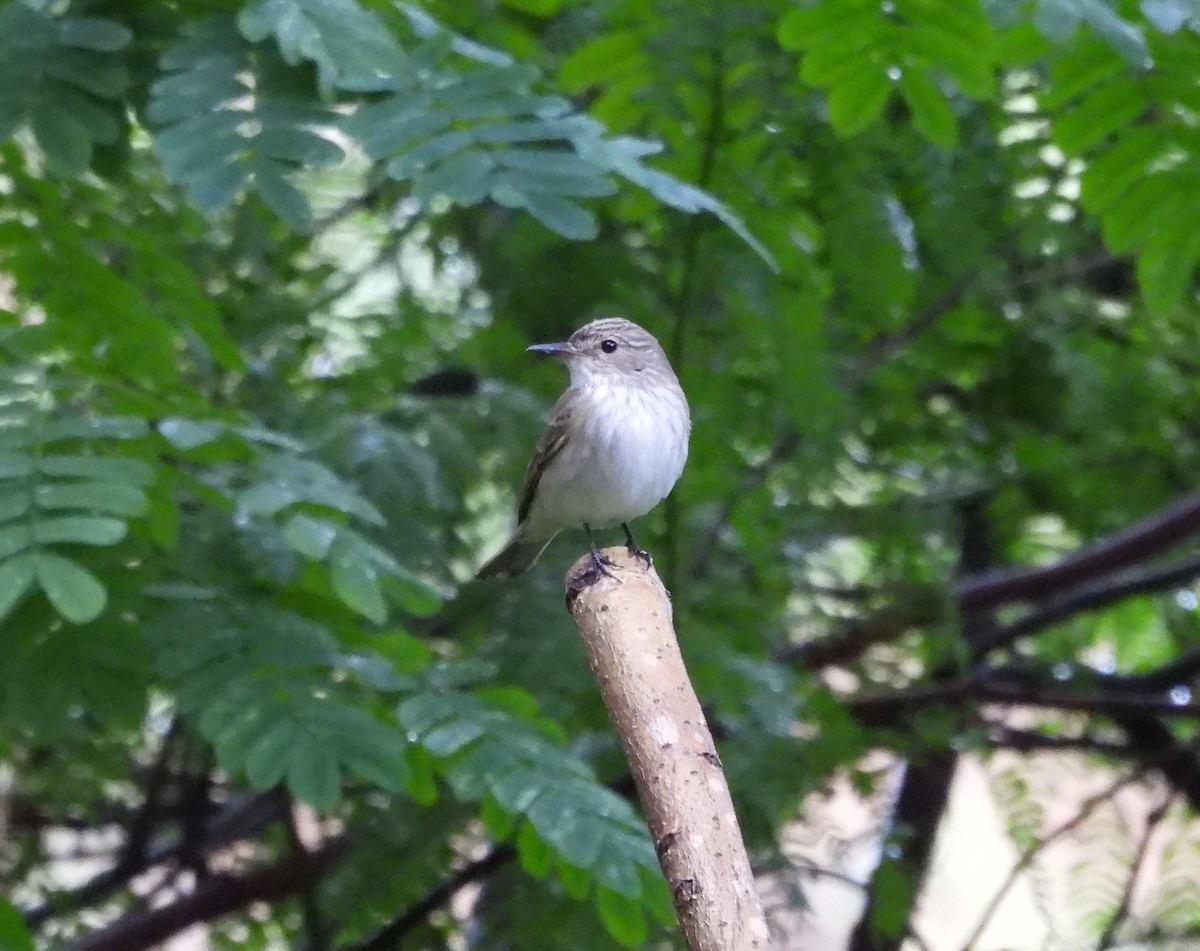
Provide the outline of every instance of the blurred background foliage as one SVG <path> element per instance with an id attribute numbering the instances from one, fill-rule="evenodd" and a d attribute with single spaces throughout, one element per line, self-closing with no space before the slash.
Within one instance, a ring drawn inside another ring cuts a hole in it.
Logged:
<path id="1" fill-rule="evenodd" d="M 692 402 L 694 429 L 688 470 L 673 496 L 638 527 L 672 593 L 685 652 L 715 725 L 751 849 L 764 875 L 798 882 L 779 844 L 807 796 L 846 776 L 866 795 L 881 777 L 862 757 L 883 748 L 915 764 L 879 825 L 893 831 L 853 948 L 900 948 L 957 755 L 1019 745 L 1085 750 L 1094 769 L 1160 770 L 1185 807 L 1179 854 L 1198 848 L 1192 723 L 1156 717 L 1170 701 L 1188 716 L 1198 632 L 1193 568 L 979 647 L 1023 610 L 960 613 L 956 592 L 997 565 L 1041 566 L 1162 510 L 1193 487 L 1200 456 L 1196 265 L 1200 257 L 1200 6 L 1192 0 L 490 0 L 409 4 L 378 0 L 9 0 L 0 3 L 0 607 L 0 877 L 0 945 L 130 948 L 202 921 L 207 947 L 573 949 L 670 944 L 672 913 L 621 759 L 561 602 L 561 576 L 584 542 L 567 531 L 528 577 L 481 590 L 469 578 L 505 535 L 525 462 L 563 375 L 522 352 L 602 314 L 625 314 L 660 336 Z M 1101 893 L 1069 941 L 1163 947 L 1200 927 L 1200 899 L 1168 881 L 1162 905 L 1134 916 L 1118 888 Z M 1046 686 L 1080 695 L 1018 731 L 973 694 L 954 710 L 871 703 L 912 688 L 968 679 L 1047 708 Z M 1007 772 L 1001 794 L 1016 843 L 1038 834 L 1037 795 Z M 1029 599 L 1033 615 L 1074 591 L 1051 586 Z M 1174 773 L 1146 749 L 1148 734 L 1181 760 Z M 1104 704 L 1133 684 L 1124 721 Z M 1110 848 L 1115 881 L 1138 861 Z"/>

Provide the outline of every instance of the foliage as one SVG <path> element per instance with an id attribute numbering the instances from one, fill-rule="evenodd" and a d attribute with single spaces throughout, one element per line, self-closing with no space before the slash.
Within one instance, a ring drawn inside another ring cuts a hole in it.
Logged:
<path id="1" fill-rule="evenodd" d="M 1161 770 L 1180 796 L 1160 897 L 1118 922 L 1137 838 L 1096 821 L 1085 832 L 1107 865 L 1056 924 L 1068 935 L 1185 933 L 1200 917 L 1186 871 L 1196 852 L 1198 792 L 1144 750 L 1146 720 L 1115 717 L 1102 703 L 1005 721 L 970 695 L 957 711 L 864 713 L 883 694 L 979 684 L 1182 705 L 1195 684 L 1196 601 L 1187 572 L 1121 600 L 1096 602 L 981 655 L 974 639 L 1080 592 L 1055 589 L 995 613 L 961 614 L 955 584 L 998 563 L 1042 565 L 1160 511 L 1193 487 L 1200 460 L 1197 315 L 1200 9 L 1190 0 L 751 0 L 747 3 L 545 0 L 405 4 L 381 0 L 0 0 L 0 751 L 7 837 L 0 852 L 0 946 L 46 945 L 83 932 L 104 948 L 113 915 L 146 913 L 128 882 L 155 867 L 167 899 L 212 876 L 294 867 L 307 808 L 346 854 L 319 879 L 211 923 L 214 945 L 351 948 L 390 924 L 424 946 L 608 948 L 672 942 L 671 908 L 610 727 L 561 604 L 561 573 L 582 539 L 567 531 L 530 575 L 499 588 L 469 581 L 508 529 L 515 489 L 562 371 L 531 364 L 522 350 L 605 313 L 626 313 L 660 336 L 690 397 L 694 426 L 688 471 L 672 498 L 637 527 L 669 587 L 692 673 L 712 718 L 749 842 L 761 869 L 788 869 L 785 838 L 808 796 L 846 781 L 867 795 L 881 774 L 866 752 L 887 749 L 919 775 L 931 750 L 988 752 L 1017 741 L 1088 749 L 1087 775 L 1124 763 Z M 920 887 L 905 849 L 922 837 L 911 816 L 896 815 L 857 949 L 900 946 Z M 1027 763 L 1005 764 L 994 789 L 1018 850 L 1035 849 L 1049 822 L 1048 795 Z M 67 885 L 50 841 L 94 831 L 109 884 Z M 1131 581 L 1162 547 L 1083 587 Z M 1194 728 L 1145 714 L 1186 755 Z"/>

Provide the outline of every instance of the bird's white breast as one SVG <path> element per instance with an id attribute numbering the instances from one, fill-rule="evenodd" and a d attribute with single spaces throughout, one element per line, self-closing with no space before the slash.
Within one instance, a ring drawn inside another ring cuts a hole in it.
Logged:
<path id="1" fill-rule="evenodd" d="M 651 510 L 668 495 L 681 474 L 687 457 L 690 422 L 685 398 L 677 386 L 654 387 L 604 383 L 581 388 L 576 420 L 567 445 L 543 475 L 530 514 L 531 519 L 556 529 L 585 522 L 597 528 L 627 522 Z"/>

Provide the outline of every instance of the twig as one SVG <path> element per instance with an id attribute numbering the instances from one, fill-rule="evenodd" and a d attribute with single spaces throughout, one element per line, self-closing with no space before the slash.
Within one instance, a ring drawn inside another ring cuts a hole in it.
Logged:
<path id="1" fill-rule="evenodd" d="M 281 862 L 240 876 L 221 874 L 212 876 L 199 883 L 193 892 L 166 906 L 123 916 L 113 923 L 87 936 L 74 945 L 74 951 L 144 951 L 193 924 L 212 920 L 256 902 L 274 902 L 292 895 L 311 881 L 327 873 L 346 851 L 345 840 L 337 840 L 314 852 L 306 853 L 302 859 L 291 853 Z"/>
<path id="2" fill-rule="evenodd" d="M 851 392 L 859 389 L 871 372 L 889 361 L 917 338 L 933 327 L 948 313 L 961 302 L 971 284 L 971 278 L 962 279 L 948 287 L 937 297 L 920 308 L 904 326 L 892 333 L 880 333 L 868 342 L 865 353 L 845 377 L 845 385 Z"/>
<path id="3" fill-rule="evenodd" d="M 1188 494 L 1166 509 L 1059 561 L 1043 567 L 1000 570 L 965 579 L 955 587 L 962 609 L 968 613 L 1011 602 L 1035 600 L 1090 581 L 1161 553 L 1200 530 L 1200 490 Z"/>
<path id="4" fill-rule="evenodd" d="M 1004 899 L 1019 877 L 1033 862 L 1037 856 L 1055 841 L 1075 830 L 1084 822 L 1103 804 L 1109 801 L 1122 789 L 1138 781 L 1141 777 L 1140 773 L 1133 773 L 1120 778 L 1101 792 L 1085 800 L 1074 816 L 1028 847 L 1021 853 L 1003 884 L 992 898 L 979 921 L 964 943 L 962 951 L 972 951 Z"/>
<path id="5" fill-rule="evenodd" d="M 73 891 L 51 895 L 40 905 L 27 911 L 23 916 L 29 929 L 35 930 L 55 916 L 100 902 L 127 884 L 151 864 L 148 848 L 158 821 L 164 788 L 170 776 L 169 762 L 174 752 L 179 732 L 179 722 L 174 720 L 164 736 L 147 779 L 142 805 L 131 817 L 125 844 L 116 863 L 109 869 L 98 874 Z"/>
<path id="6" fill-rule="evenodd" d="M 872 371 L 891 359 L 906 346 L 935 325 L 962 299 L 971 284 L 964 280 L 950 287 L 915 313 L 906 325 L 894 333 L 878 335 L 867 344 L 866 354 L 846 375 L 844 386 L 852 392 L 860 388 Z M 791 456 L 800 443 L 800 433 L 789 426 L 776 440 L 765 458 L 748 469 L 733 492 L 728 496 L 696 550 L 690 572 L 692 576 L 702 576 L 707 570 L 710 558 L 738 503 L 763 483 L 778 464 Z"/>
<path id="7" fill-rule="evenodd" d="M 507 845 L 493 847 L 484 857 L 470 863 L 430 890 L 396 917 L 373 934 L 353 944 L 342 947 L 337 951 L 394 951 L 407 933 L 424 922 L 431 913 L 444 905 L 465 886 L 488 876 L 501 867 L 511 862 L 516 856 L 515 848 Z"/>
<path id="8" fill-rule="evenodd" d="M 318 895 L 317 878 L 311 878 L 301 883 L 298 893 L 298 897 L 302 913 L 306 938 L 305 951 L 327 951 L 329 944 L 329 930 L 324 921 Z M 288 793 L 289 804 L 285 825 L 290 849 L 296 861 L 304 862 L 311 853 L 306 845 L 299 825 L 297 811 L 300 804 Z"/>
<path id="9" fill-rule="evenodd" d="M 695 181 L 699 188 L 708 189 L 715 171 L 719 148 L 725 136 L 726 88 L 726 70 L 723 38 L 720 34 L 718 17 L 717 31 L 709 50 L 709 113 L 703 135 L 699 169 Z M 695 304 L 700 240 L 706 221 L 694 213 L 686 222 L 681 253 L 681 275 L 674 303 L 675 321 L 670 340 L 670 357 L 674 367 L 683 367 L 688 330 Z M 673 492 L 667 499 L 664 508 L 667 543 L 664 571 L 669 587 L 675 591 L 678 587 L 678 544 L 680 513 L 678 494 Z"/>
<path id="10" fill-rule="evenodd" d="M 182 837 L 149 848 L 137 868 L 125 868 L 119 875 L 115 867 L 99 874 L 69 894 L 55 896 L 43 903 L 24 912 L 23 916 L 29 928 L 36 928 L 64 910 L 78 910 L 103 900 L 141 873 L 164 863 L 184 857 L 191 845 L 190 840 Z M 246 837 L 258 831 L 282 814 L 282 800 L 274 791 L 250 797 L 228 804 L 222 812 L 204 824 L 203 846 L 209 850 Z"/>
<path id="11" fill-rule="evenodd" d="M 1193 701 L 1178 703 L 1158 693 L 1085 693 L 1047 686 L 996 682 L 978 678 L 967 678 L 940 684 L 925 685 L 878 695 L 868 694 L 849 698 L 845 701 L 848 709 L 865 722 L 875 725 L 886 723 L 893 716 L 907 709 L 918 709 L 930 706 L 969 703 L 994 703 L 1021 706 L 1046 707 L 1104 715 L 1147 714 L 1177 718 L 1200 717 L 1200 702 Z"/>
<path id="12" fill-rule="evenodd" d="M 1128 916 L 1137 882 L 1145 863 L 1150 840 L 1174 799 L 1173 793 L 1164 798 L 1163 802 L 1147 817 L 1146 825 L 1129 871 L 1120 901 L 1097 944 L 1097 951 L 1105 951 L 1112 946 L 1117 931 Z"/>
<path id="13" fill-rule="evenodd" d="M 1075 590 L 1054 598 L 1020 619 L 997 628 L 973 647 L 973 654 L 978 658 L 1082 612 L 1099 608 L 1131 596 L 1156 592 L 1174 587 L 1200 576 L 1200 555 L 1180 562 L 1129 573 Z"/>
<path id="14" fill-rule="evenodd" d="M 1023 752 L 1054 751 L 1087 752 L 1100 754 L 1122 759 L 1133 757 L 1136 753 L 1129 744 L 1106 741 L 1088 736 L 1052 736 L 1034 731 L 1017 729 L 992 721 L 984 720 L 994 729 L 989 742 L 994 747 Z"/>

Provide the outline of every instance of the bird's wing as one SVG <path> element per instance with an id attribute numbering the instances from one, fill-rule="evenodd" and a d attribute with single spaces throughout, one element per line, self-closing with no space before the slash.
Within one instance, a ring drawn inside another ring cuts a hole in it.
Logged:
<path id="1" fill-rule="evenodd" d="M 524 522 L 528 515 L 542 477 L 549 465 L 563 450 L 567 446 L 570 426 L 568 424 L 573 408 L 573 391 L 568 389 L 553 407 L 547 426 L 539 440 L 534 454 L 527 469 L 518 510 L 518 523 Z"/>

